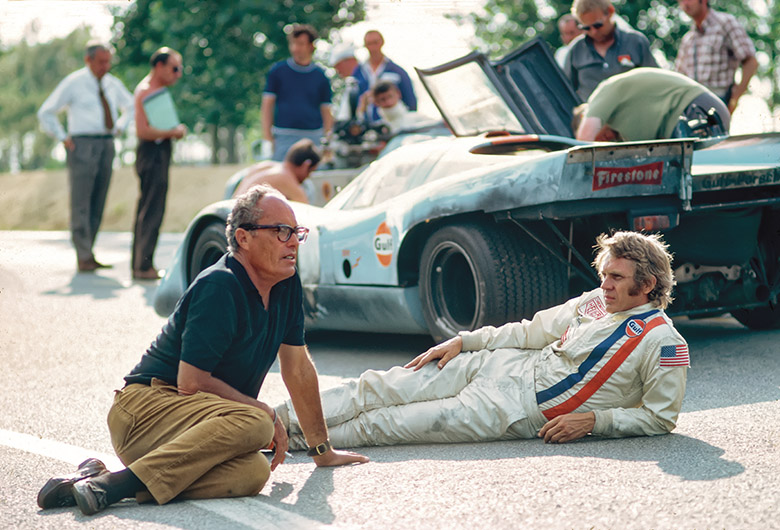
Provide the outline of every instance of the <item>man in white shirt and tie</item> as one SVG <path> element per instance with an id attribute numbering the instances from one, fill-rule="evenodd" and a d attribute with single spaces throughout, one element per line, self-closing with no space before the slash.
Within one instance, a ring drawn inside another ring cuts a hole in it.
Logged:
<path id="1" fill-rule="evenodd" d="M 89 272 L 99 268 L 111 267 L 96 261 L 93 252 L 93 246 L 101 221 L 112 172 L 112 163 L 115 153 L 113 137 L 124 131 L 134 117 L 133 96 L 119 79 L 108 73 L 111 67 L 112 53 L 105 45 L 91 42 L 87 46 L 85 56 L 85 67 L 70 74 L 62 80 L 37 111 L 42 130 L 63 143 L 66 149 L 71 193 L 71 233 L 80 272 Z M 67 131 L 63 127 L 57 115 L 67 109 Z"/>

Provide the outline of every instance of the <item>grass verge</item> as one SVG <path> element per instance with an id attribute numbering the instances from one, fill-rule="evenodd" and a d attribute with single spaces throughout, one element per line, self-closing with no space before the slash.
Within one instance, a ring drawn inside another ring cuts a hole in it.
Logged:
<path id="1" fill-rule="evenodd" d="M 69 226 L 69 190 L 67 169 L 55 170 L 26 171 L 16 174 L 0 173 L 0 230 L 67 230 Z M 182 232 L 197 212 L 205 206 L 222 198 L 224 184 L 232 174 L 241 169 L 244 165 L 227 165 L 223 166 L 171 166 L 166 211 L 161 230 L 165 232 Z M 139 192 L 139 181 L 132 166 L 114 169 L 101 227 L 101 231 L 131 231 Z"/>

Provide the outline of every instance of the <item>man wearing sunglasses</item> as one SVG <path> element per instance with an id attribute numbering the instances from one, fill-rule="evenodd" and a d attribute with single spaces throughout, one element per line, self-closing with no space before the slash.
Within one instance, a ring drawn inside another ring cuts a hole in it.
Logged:
<path id="1" fill-rule="evenodd" d="M 574 0 L 571 11 L 579 22 L 579 27 L 585 34 L 573 41 L 564 66 L 564 71 L 581 100 L 585 101 L 601 81 L 613 75 L 625 72 L 639 66 L 658 67 L 651 53 L 648 39 L 642 34 L 630 28 L 619 29 L 614 21 L 615 9 L 610 0 Z"/>
<path id="2" fill-rule="evenodd" d="M 38 494 L 38 504 L 43 508 L 78 505 L 83 514 L 91 515 L 128 496 L 164 504 L 173 499 L 215 498 L 257 495 L 278 465 L 284 462 L 288 443 L 287 431 L 272 407 L 257 399 L 262 383 L 278 355 L 281 376 L 288 390 L 316 466 L 332 466 L 368 462 L 365 456 L 331 448 L 320 402 L 317 373 L 305 345 L 302 288 L 296 269 L 297 248 L 306 238 L 309 229 L 297 225 L 295 216 L 287 201 L 268 186 L 258 186 L 237 198 L 227 222 L 228 253 L 197 277 L 183 295 L 160 334 L 125 379 L 125 388 L 117 391 L 107 419 L 113 447 L 127 468 L 110 474 L 100 460 L 87 459 L 73 475 L 51 478 Z M 275 450 L 271 463 L 259 450 L 271 447 Z"/>
<path id="3" fill-rule="evenodd" d="M 135 90 L 135 120 L 138 139 L 135 167 L 140 180 L 140 195 L 137 206 L 133 237 L 131 266 L 133 278 L 137 280 L 155 280 L 159 278 L 159 272 L 153 267 L 153 257 L 165 208 L 168 183 L 169 166 L 172 149 L 171 139 L 181 139 L 187 132 L 186 126 L 179 123 L 172 103 L 162 110 L 155 108 L 155 116 L 147 116 L 146 107 L 153 97 L 159 98 L 168 96 L 163 91 L 177 82 L 183 73 L 182 56 L 177 52 L 167 47 L 163 47 L 154 52 L 150 59 L 151 71 L 138 85 Z M 163 114 L 168 114 L 167 119 L 157 122 Z"/>

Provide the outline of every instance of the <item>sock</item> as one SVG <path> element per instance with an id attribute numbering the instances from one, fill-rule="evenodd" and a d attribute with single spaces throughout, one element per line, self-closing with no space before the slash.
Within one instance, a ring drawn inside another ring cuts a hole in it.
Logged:
<path id="1" fill-rule="evenodd" d="M 118 472 L 102 474 L 92 479 L 94 483 L 99 484 L 106 492 L 106 499 L 108 504 L 112 504 L 126 498 L 135 496 L 137 492 L 146 490 L 145 484 L 128 468 Z"/>

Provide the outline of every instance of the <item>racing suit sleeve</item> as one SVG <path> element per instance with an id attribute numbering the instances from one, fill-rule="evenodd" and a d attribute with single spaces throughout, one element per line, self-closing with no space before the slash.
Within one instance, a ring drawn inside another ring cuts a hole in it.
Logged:
<path id="1" fill-rule="evenodd" d="M 504 348 L 541 349 L 558 340 L 565 331 L 571 321 L 577 314 L 577 307 L 582 297 L 577 297 L 563 304 L 537 312 L 530 321 L 525 319 L 520 322 L 511 322 L 499 327 L 488 326 L 472 331 L 461 331 L 459 335 L 463 342 L 462 351 L 477 351 L 485 349 L 492 350 Z"/>
<path id="2" fill-rule="evenodd" d="M 648 341 L 639 369 L 639 373 L 642 383 L 642 393 L 641 404 L 635 408 L 617 408 L 594 411 L 596 419 L 592 434 L 600 436 L 613 438 L 630 436 L 667 434 L 675 428 L 685 392 L 687 370 L 688 366 L 661 366 L 661 348 L 665 346 L 685 345 L 687 352 L 687 346 L 679 335 L 666 334 L 659 337 L 649 336 L 644 340 Z"/>

